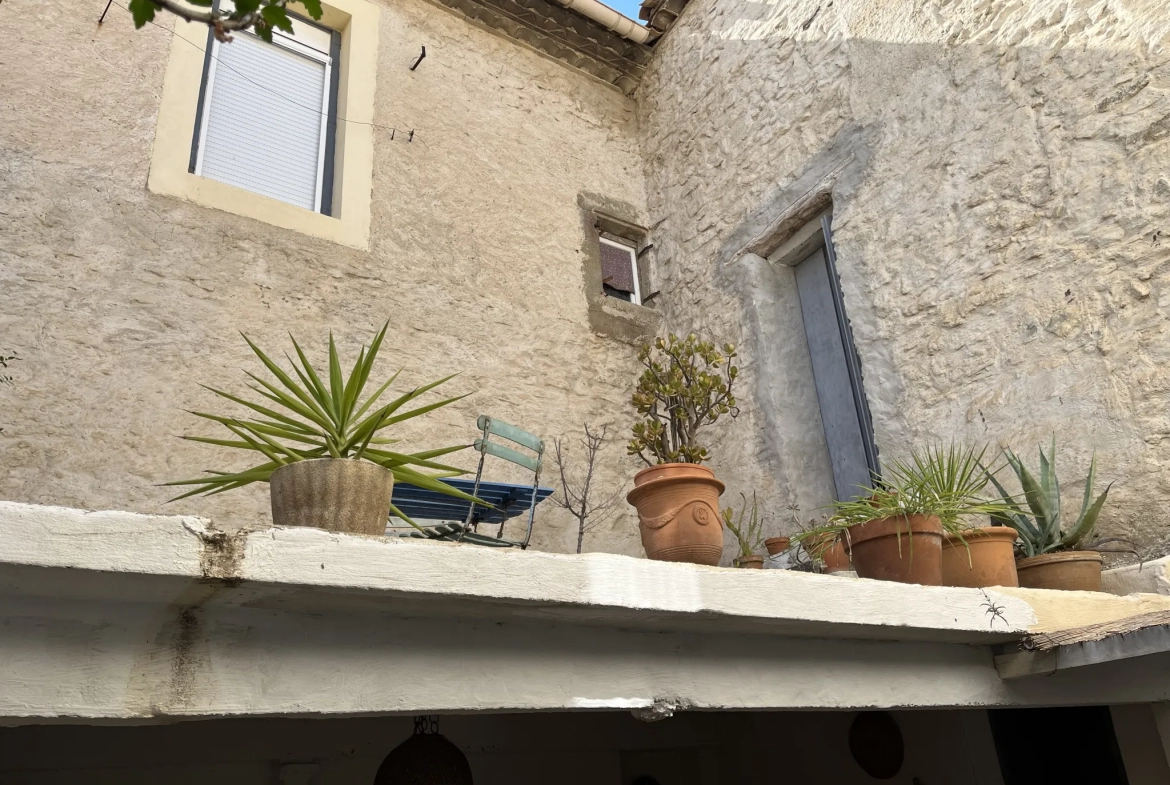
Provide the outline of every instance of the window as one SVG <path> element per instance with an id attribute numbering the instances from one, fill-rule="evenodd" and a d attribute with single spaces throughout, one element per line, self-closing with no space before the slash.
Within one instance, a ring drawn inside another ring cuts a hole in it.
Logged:
<path id="1" fill-rule="evenodd" d="M 605 295 L 636 304 L 642 304 L 641 288 L 636 246 L 605 236 L 599 237 L 602 274 L 602 285 Z"/>
<path id="2" fill-rule="evenodd" d="M 858 495 L 860 488 L 869 488 L 879 468 L 870 412 L 863 385 L 860 360 L 856 350 L 837 275 L 832 239 L 830 217 L 825 215 L 812 230 L 811 243 L 794 260 L 796 284 L 834 483 L 836 499 L 849 499 Z"/>
<path id="3" fill-rule="evenodd" d="M 294 21 L 295 34 L 274 33 L 271 45 L 250 33 L 235 33 L 230 43 L 220 43 L 210 35 L 190 166 L 191 173 L 326 215 L 332 214 L 334 157 L 339 69 L 335 67 L 340 47 L 340 34 L 299 18 Z"/>

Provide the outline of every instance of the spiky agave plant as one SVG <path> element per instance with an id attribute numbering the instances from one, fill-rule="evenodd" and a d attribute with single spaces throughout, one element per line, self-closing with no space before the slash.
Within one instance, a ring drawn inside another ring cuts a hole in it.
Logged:
<path id="1" fill-rule="evenodd" d="M 253 383 L 247 387 L 268 401 L 262 404 L 202 384 L 214 394 L 251 410 L 252 417 L 234 417 L 196 411 L 190 413 L 223 426 L 236 438 L 228 439 L 183 435 L 184 440 L 261 453 L 267 460 L 241 472 L 206 471 L 206 476 L 169 482 L 165 486 L 194 486 L 171 501 L 197 495 L 213 495 L 268 480 L 279 467 L 295 462 L 319 458 L 368 460 L 392 471 L 395 480 L 489 506 L 481 501 L 446 484 L 441 479 L 464 474 L 463 470 L 433 460 L 470 446 L 458 445 L 408 454 L 387 448 L 397 441 L 382 435 L 385 429 L 453 403 L 466 396 L 458 396 L 403 410 L 422 395 L 451 379 L 452 375 L 413 389 L 378 407 L 377 403 L 398 377 L 400 369 L 362 402 L 362 396 L 390 322 L 386 322 L 368 347 L 362 347 L 349 375 L 345 379 L 332 333 L 328 343 L 328 380 L 323 380 L 290 333 L 296 359 L 285 353 L 296 379 L 273 361 L 245 334 L 244 340 L 279 384 L 245 371 Z M 392 505 L 392 513 L 417 526 Z"/>
<path id="2" fill-rule="evenodd" d="M 987 472 L 987 476 L 1001 496 L 1005 509 L 992 517 L 993 522 L 1013 528 L 1019 535 L 1025 555 L 1029 557 L 1062 550 L 1077 550 L 1092 532 L 1112 484 L 1094 500 L 1092 496 L 1096 472 L 1095 455 L 1091 461 L 1088 475 L 1085 484 L 1081 509 L 1072 529 L 1062 530 L 1060 488 L 1055 469 L 1056 441 L 1054 435 L 1049 458 L 1040 447 L 1040 478 L 1036 478 L 1013 451 L 1004 448 L 1003 454 L 1020 482 L 1025 501 L 1032 514 L 1031 519 L 997 479 L 994 472 Z"/>

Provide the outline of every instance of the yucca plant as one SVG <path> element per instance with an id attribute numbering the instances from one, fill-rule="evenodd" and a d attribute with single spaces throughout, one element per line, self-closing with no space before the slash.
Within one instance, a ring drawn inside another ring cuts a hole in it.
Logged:
<path id="1" fill-rule="evenodd" d="M 979 449 L 952 444 L 948 447 L 937 446 L 912 451 L 909 459 L 888 461 L 883 477 L 875 478 L 874 487 L 860 489 L 857 498 L 835 501 L 829 524 L 801 532 L 795 538 L 798 542 L 815 544 L 824 539 L 825 534 L 838 533 L 852 526 L 874 520 L 914 515 L 937 516 L 944 530 L 961 538 L 970 525 L 972 516 L 1000 514 L 1006 509 L 1001 501 L 985 499 L 983 492 L 989 482 L 983 464 L 986 447 Z"/>
<path id="2" fill-rule="evenodd" d="M 294 337 L 290 336 L 297 359 L 285 354 L 296 378 L 271 359 L 245 334 L 244 340 L 275 379 L 275 383 L 250 372 L 244 372 L 254 383 L 247 387 L 266 400 L 261 403 L 204 385 L 213 394 L 251 410 L 251 417 L 235 417 L 196 411 L 189 413 L 224 426 L 234 438 L 183 436 L 185 440 L 262 454 L 266 460 L 241 472 L 207 471 L 206 476 L 169 482 L 167 486 L 193 486 L 171 501 L 202 494 L 214 495 L 259 482 L 267 482 L 278 468 L 294 462 L 319 458 L 367 460 L 390 470 L 395 480 L 489 506 L 441 481 L 465 472 L 434 459 L 466 448 L 471 445 L 458 445 L 409 454 L 388 448 L 398 440 L 385 437 L 385 429 L 444 407 L 466 396 L 458 396 L 407 409 L 419 397 L 451 379 L 453 375 L 410 390 L 382 406 L 377 403 L 402 372 L 396 372 L 367 398 L 361 400 L 389 325 L 387 321 L 367 348 L 363 345 L 349 375 L 345 377 L 332 333 L 329 339 L 327 380 L 320 376 Z M 415 525 L 392 504 L 390 512 Z"/>
<path id="3" fill-rule="evenodd" d="M 1055 469 L 1056 441 L 1054 436 L 1049 456 L 1040 449 L 1038 480 L 1009 448 L 1002 451 L 1021 485 L 1025 501 L 1032 514 L 1031 519 L 996 478 L 996 472 L 988 471 L 987 477 L 1002 497 L 1003 510 L 991 517 L 994 522 L 1017 530 L 1025 556 L 1030 557 L 1058 551 L 1081 549 L 1084 541 L 1093 531 L 1112 484 L 1093 500 L 1096 469 L 1095 455 L 1091 460 L 1088 476 L 1085 483 L 1080 513 L 1070 530 L 1062 530 L 1060 488 Z"/>

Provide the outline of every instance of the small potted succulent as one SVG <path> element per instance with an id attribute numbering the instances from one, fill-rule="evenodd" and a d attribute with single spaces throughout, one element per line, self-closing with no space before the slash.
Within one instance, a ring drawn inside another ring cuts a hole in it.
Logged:
<path id="1" fill-rule="evenodd" d="M 740 568 L 763 569 L 763 557 L 757 553 L 764 540 L 762 534 L 764 519 L 759 516 L 756 495 L 753 491 L 749 513 L 747 496 L 741 493 L 742 504 L 737 516 L 734 509 L 729 507 L 723 510 L 723 523 L 735 537 L 739 548 L 739 554 L 735 559 L 735 566 Z"/>
<path id="2" fill-rule="evenodd" d="M 835 502 L 830 524 L 801 534 L 802 540 L 824 546 L 825 535 L 836 532 L 859 577 L 929 585 L 943 585 L 942 556 L 944 536 L 950 534 L 962 540 L 969 529 L 965 523 L 970 516 L 995 514 L 1004 508 L 1001 503 L 984 499 L 981 492 L 988 482 L 981 463 L 984 452 L 952 445 L 946 449 L 939 447 L 912 452 L 909 460 L 896 460 L 889 463 L 883 477 L 860 498 Z"/>
<path id="3" fill-rule="evenodd" d="M 1107 499 L 1111 484 L 1098 496 L 1092 497 L 1096 474 L 1095 456 L 1091 461 L 1083 491 L 1081 509 L 1071 528 L 1062 529 L 1060 488 L 1055 469 L 1056 445 L 1054 437 L 1049 456 L 1040 448 L 1038 479 L 1011 450 L 1004 449 L 1004 455 L 1019 481 L 1026 504 L 1032 514 L 1028 516 L 992 473 L 987 474 L 1000 494 L 1005 509 L 992 517 L 996 523 L 1013 529 L 1020 539 L 1020 557 L 1015 563 L 1020 587 L 1098 591 L 1100 587 L 1103 545 L 1114 542 L 1125 542 L 1118 537 L 1095 541 L 1090 551 L 1085 544 L 1095 527 L 1099 514 Z"/>
<path id="4" fill-rule="evenodd" d="M 648 466 L 635 476 L 634 485 L 626 500 L 638 510 L 643 545 L 650 559 L 718 565 L 723 550 L 723 526 L 718 502 L 725 486 L 703 462 L 709 459 L 708 449 L 698 442 L 698 433 L 725 415 L 738 415 L 733 389 L 739 370 L 731 363 L 737 353 L 732 345 L 721 348 L 692 334 L 682 339 L 672 334 L 640 349 L 638 357 L 644 368 L 631 400 L 641 418 L 634 426 L 628 453 L 639 456 Z"/>
<path id="5" fill-rule="evenodd" d="M 243 338 L 276 381 L 246 372 L 254 384 L 248 387 L 263 399 L 262 403 L 209 387 L 214 394 L 250 410 L 248 417 L 192 412 L 194 416 L 223 425 L 233 438 L 183 436 L 187 440 L 259 454 L 263 462 L 238 472 L 208 471 L 205 476 L 165 483 L 170 486 L 188 486 L 192 489 L 171 500 L 221 493 L 257 482 L 269 482 L 274 526 L 307 526 L 363 534 L 384 534 L 390 512 L 410 521 L 391 504 L 393 484 L 397 480 L 474 502 L 478 500 L 440 481 L 464 472 L 434 459 L 465 448 L 466 444 L 408 454 L 389 447 L 397 440 L 386 438 L 384 429 L 458 401 L 463 395 L 407 409 L 423 394 L 447 381 L 449 377 L 418 387 L 380 405 L 379 401 L 398 376 L 397 372 L 363 401 L 362 397 L 388 327 L 387 322 L 368 347 L 363 347 L 348 377 L 344 377 L 333 337 L 329 336 L 328 371 L 323 379 L 293 337 L 292 343 L 297 359 L 289 358 L 292 374 L 273 361 L 251 339 Z"/>

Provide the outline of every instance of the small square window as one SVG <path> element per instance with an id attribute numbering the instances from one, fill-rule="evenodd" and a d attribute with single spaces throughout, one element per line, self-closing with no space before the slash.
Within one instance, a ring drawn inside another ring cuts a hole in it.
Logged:
<path id="1" fill-rule="evenodd" d="M 602 284 L 605 295 L 636 304 L 642 304 L 637 257 L 637 249 L 632 245 L 622 243 L 603 236 L 599 238 L 602 273 Z"/>
<path id="2" fill-rule="evenodd" d="M 294 19 L 295 34 L 274 31 L 272 44 L 250 33 L 235 33 L 230 43 L 210 40 L 191 163 L 192 173 L 326 215 L 331 214 L 337 94 L 335 59 L 340 35 L 305 20 Z"/>

